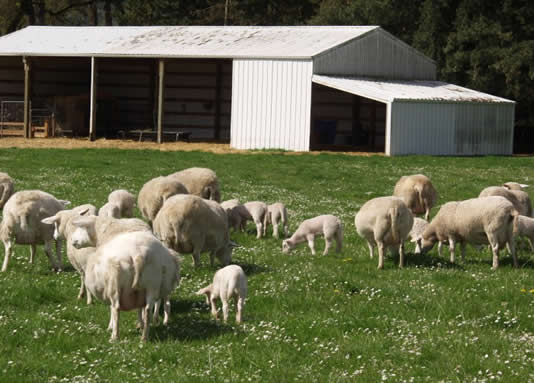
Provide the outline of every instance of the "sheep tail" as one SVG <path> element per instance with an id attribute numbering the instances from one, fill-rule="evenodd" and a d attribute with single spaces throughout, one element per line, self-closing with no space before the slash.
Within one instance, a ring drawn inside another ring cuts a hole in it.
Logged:
<path id="1" fill-rule="evenodd" d="M 400 236 L 397 219 L 398 219 L 398 207 L 393 207 L 389 210 L 391 221 L 391 232 L 392 238 L 395 243 L 399 241 L 400 240 Z"/>
<path id="2" fill-rule="evenodd" d="M 512 231 L 514 234 L 515 236 L 518 232 L 519 228 L 518 216 L 519 218 L 519 212 L 516 210 L 514 208 L 511 212 L 510 217 L 509 219 L 512 225 Z"/>
<path id="3" fill-rule="evenodd" d="M 133 256 L 134 277 L 132 284 L 132 289 L 137 289 L 138 287 L 139 282 L 142 270 L 143 270 L 145 263 L 145 257 L 139 256 L 135 256 L 134 258 Z"/>
<path id="4" fill-rule="evenodd" d="M 415 186 L 414 184 L 414 189 L 417 194 L 418 202 L 423 212 L 427 211 L 426 210 L 426 208 L 423 197 L 423 185 L 421 184 L 416 184 Z"/>

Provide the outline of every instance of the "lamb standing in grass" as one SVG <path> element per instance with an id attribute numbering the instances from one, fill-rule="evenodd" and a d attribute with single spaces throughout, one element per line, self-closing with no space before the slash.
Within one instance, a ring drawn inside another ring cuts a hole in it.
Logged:
<path id="1" fill-rule="evenodd" d="M 240 204 L 239 199 L 232 199 L 221 203 L 221 207 L 226 211 L 228 217 L 229 227 L 233 228 L 236 231 L 240 230 L 244 232 L 246 224 L 247 220 L 252 220 L 252 217 L 244 205 Z"/>
<path id="2" fill-rule="evenodd" d="M 134 214 L 135 200 L 136 202 L 135 196 L 126 190 L 122 189 L 113 191 L 109 194 L 108 198 L 108 202 L 116 204 L 119 208 L 119 218 L 132 218 Z"/>
<path id="3" fill-rule="evenodd" d="M 120 207 L 116 203 L 112 202 L 108 202 L 102 206 L 98 211 L 98 215 L 104 217 L 116 218 L 117 219 L 121 218 Z"/>
<path id="4" fill-rule="evenodd" d="M 298 244 L 307 241 L 312 254 L 315 255 L 314 242 L 315 236 L 319 236 L 323 235 L 325 239 L 325 247 L 322 255 L 327 255 L 334 239 L 336 242 L 336 252 L 341 252 L 343 241 L 343 226 L 341 220 L 337 217 L 333 215 L 322 215 L 304 221 L 301 223 L 295 232 L 290 238 L 283 241 L 282 246 L 282 250 L 284 253 L 288 253 Z"/>
<path id="5" fill-rule="evenodd" d="M 200 266 L 200 253 L 210 251 L 210 263 L 213 267 L 216 256 L 223 265 L 228 265 L 231 261 L 232 251 L 235 244 L 229 239 L 228 219 L 225 211 L 217 202 L 203 199 L 194 195 L 180 194 L 171 197 L 166 201 L 153 222 L 154 234 L 167 246 L 182 254 L 192 253 L 195 268 Z"/>
<path id="6" fill-rule="evenodd" d="M 205 168 L 198 168 L 190 168 L 174 173 L 168 176 L 180 181 L 187 189 L 189 193 L 203 198 L 220 202 L 221 196 L 218 179 L 215 172 L 213 170 Z"/>
<path id="7" fill-rule="evenodd" d="M 519 236 L 523 236 L 527 238 L 530 244 L 531 248 L 534 248 L 534 218 L 524 216 L 520 214 L 517 218 L 515 229 L 515 234 Z"/>
<path id="8" fill-rule="evenodd" d="M 13 251 L 13 244 L 28 244 L 31 246 L 30 251 L 30 263 L 33 263 L 37 244 L 44 244 L 46 254 L 53 269 L 58 270 L 62 270 L 61 247 L 61 241 L 56 241 L 56 255 L 57 261 L 53 258 L 51 246 L 53 241 L 54 227 L 40 222 L 45 218 L 54 215 L 59 211 L 64 209 L 70 203 L 69 201 L 59 200 L 50 194 L 39 190 L 31 190 L 27 191 L 20 191 L 12 195 L 4 207 L 2 221 L 0 225 L 0 238 L 3 242 L 5 247 L 5 256 L 1 272 L 7 271 L 8 263 Z"/>
<path id="9" fill-rule="evenodd" d="M 2 209 L 14 191 L 14 182 L 12 178 L 6 173 L 0 172 L 0 209 Z"/>
<path id="10" fill-rule="evenodd" d="M 138 207 L 143 217 L 148 220 L 151 225 L 154 219 L 166 200 L 172 196 L 178 194 L 188 194 L 187 188 L 179 181 L 171 177 L 164 177 L 160 176 L 152 179 L 145 183 L 138 194 Z"/>
<path id="11" fill-rule="evenodd" d="M 531 201 L 529 195 L 525 192 L 521 190 L 517 190 L 517 186 L 515 186 L 519 184 L 509 182 L 501 186 L 491 186 L 483 189 L 479 195 L 479 197 L 496 196 L 501 196 L 505 198 L 512 203 L 514 207 L 520 215 L 531 217 L 532 215 L 532 208 Z"/>
<path id="12" fill-rule="evenodd" d="M 288 216 L 286 206 L 282 203 L 278 202 L 268 206 L 266 215 L 264 221 L 264 236 L 266 235 L 266 231 L 269 224 L 272 223 L 273 227 L 273 237 L 279 238 L 279 226 L 281 222 L 283 228 L 285 237 L 288 237 Z"/>
<path id="13" fill-rule="evenodd" d="M 431 209 L 436 203 L 438 199 L 438 194 L 430 180 L 427 176 L 420 174 L 404 176 L 399 179 L 394 188 L 393 196 L 402 198 L 404 202 L 414 215 L 425 213 L 424 219 L 428 221 Z"/>
<path id="14" fill-rule="evenodd" d="M 476 198 L 463 201 L 456 201 L 445 203 L 423 233 L 423 252 L 429 251 L 436 242 L 448 241 L 450 246 L 450 262 L 455 263 L 455 247 L 457 243 L 461 244 L 462 259 L 464 259 L 465 244 L 490 244 L 493 255 L 492 269 L 497 269 L 499 251 L 507 246 L 513 258 L 514 267 L 518 267 L 513 238 L 514 219 L 518 215 L 512 203 L 502 196 L 490 196 L 488 197 Z"/>
<path id="15" fill-rule="evenodd" d="M 249 213 L 256 226 L 257 232 L 257 239 L 261 238 L 264 233 L 264 225 L 265 217 L 267 213 L 267 206 L 264 202 L 258 201 L 250 201 L 252 202 L 247 202 L 243 205 Z M 246 225 L 246 222 L 242 223 Z"/>
<path id="16" fill-rule="evenodd" d="M 404 267 L 404 244 L 413 225 L 413 215 L 401 198 L 395 197 L 379 197 L 370 200 L 365 203 L 358 212 L 355 217 L 355 224 L 358 234 L 367 241 L 371 259 L 373 256 L 374 247 L 377 246 L 379 255 L 378 266 L 378 270 L 384 267 L 384 254 L 387 249 L 398 249 L 399 253 L 399 267 Z"/>
<path id="17" fill-rule="evenodd" d="M 223 319 L 226 324 L 228 317 L 228 303 L 231 298 L 234 299 L 236 310 L 236 323 L 242 323 L 242 314 L 247 294 L 247 278 L 241 267 L 237 265 L 229 265 L 217 271 L 214 276 L 212 284 L 199 290 L 196 295 L 206 295 L 206 301 L 210 306 L 213 317 L 218 320 L 218 315 L 216 303 L 216 299 L 220 298 L 222 302 Z"/>

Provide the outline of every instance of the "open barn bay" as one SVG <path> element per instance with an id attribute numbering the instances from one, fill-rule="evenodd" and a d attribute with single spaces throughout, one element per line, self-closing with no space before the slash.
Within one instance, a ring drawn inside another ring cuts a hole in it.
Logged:
<path id="1" fill-rule="evenodd" d="M 233 308 L 227 326 L 213 321 L 204 300 L 193 293 L 210 282 L 215 271 L 209 265 L 209 256 L 203 255 L 201 268 L 193 269 L 191 255 L 183 257 L 181 286 L 172 294 L 172 312 L 169 326 L 152 326 L 149 343 L 140 344 L 135 312 L 120 313 L 121 341 L 110 344 L 108 331 L 109 307 L 98 301 L 90 306 L 76 299 L 80 277 L 69 265 L 63 273 L 53 273 L 40 246 L 35 265 L 29 265 L 29 247 L 17 245 L 7 272 L 0 274 L 0 376 L 2 381 L 51 382 L 215 381 L 220 382 L 261 381 L 464 382 L 481 381 L 534 382 L 534 257 L 526 245 L 519 248 L 520 269 L 513 269 L 510 257 L 503 251 L 499 270 L 492 272 L 490 252 L 468 247 L 466 261 L 451 266 L 446 250 L 441 258 L 435 249 L 425 256 L 415 256 L 409 243 L 405 269 L 397 269 L 398 257 L 387 256 L 384 270 L 376 271 L 377 259 L 369 259 L 367 244 L 355 234 L 354 213 L 370 198 L 391 194 L 395 183 L 401 175 L 423 173 L 430 177 L 440 196 L 439 203 L 476 197 L 484 187 L 510 181 L 531 184 L 534 177 L 534 158 L 357 157 L 338 154 L 292 155 L 285 153 L 223 154 L 100 149 L 3 149 L 0 153 L 1 169 L 16 180 L 16 190 L 41 189 L 75 204 L 90 203 L 100 207 L 113 189 L 123 188 L 135 193 L 151 178 L 194 166 L 213 168 L 220 178 L 223 200 L 234 198 L 244 201 L 284 202 L 289 210 L 291 233 L 301 220 L 321 214 L 335 214 L 342 219 L 346 231 L 343 252 L 312 256 L 304 243 L 287 256 L 281 252 L 281 241 L 271 237 L 256 239 L 252 222 L 247 233 L 232 233 L 230 237 L 242 246 L 234 251 L 234 263 L 240 264 L 248 275 L 249 291 L 242 325 L 235 325 Z M 324 241 L 316 239 L 316 249 L 321 253 Z"/>

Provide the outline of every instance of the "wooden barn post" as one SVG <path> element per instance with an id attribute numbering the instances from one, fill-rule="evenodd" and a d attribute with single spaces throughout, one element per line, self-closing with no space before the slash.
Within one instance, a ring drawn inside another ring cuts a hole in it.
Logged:
<path id="1" fill-rule="evenodd" d="M 24 138 L 31 138 L 31 91 L 31 62 L 28 57 L 24 56 L 23 58 L 24 72 L 25 73 L 24 78 Z"/>
<path id="2" fill-rule="evenodd" d="M 162 142 L 162 134 L 163 120 L 164 110 L 163 112 L 164 104 L 165 68 L 165 63 L 164 59 L 159 59 L 158 72 L 158 103 L 157 126 L 157 142 L 160 143 Z"/>
<path id="3" fill-rule="evenodd" d="M 98 83 L 97 78 L 98 74 L 97 73 L 98 70 L 96 58 L 93 56 L 91 59 L 91 77 L 90 100 L 90 109 L 89 132 L 89 140 L 94 141 L 96 137 L 96 120 L 97 98 L 97 87 Z"/>

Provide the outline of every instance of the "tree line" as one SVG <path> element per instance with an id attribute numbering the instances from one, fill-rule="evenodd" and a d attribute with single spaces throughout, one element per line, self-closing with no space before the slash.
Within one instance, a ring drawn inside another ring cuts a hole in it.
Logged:
<path id="1" fill-rule="evenodd" d="M 530 0 L 501 0 L 495 3 L 483 0 L 238 0 L 11 0 L 0 0 L 0 34 L 6 34 L 29 25 L 379 25 L 437 62 L 439 79 L 517 101 L 516 110 L 516 131 L 521 132 L 534 125 L 534 3 Z"/>

